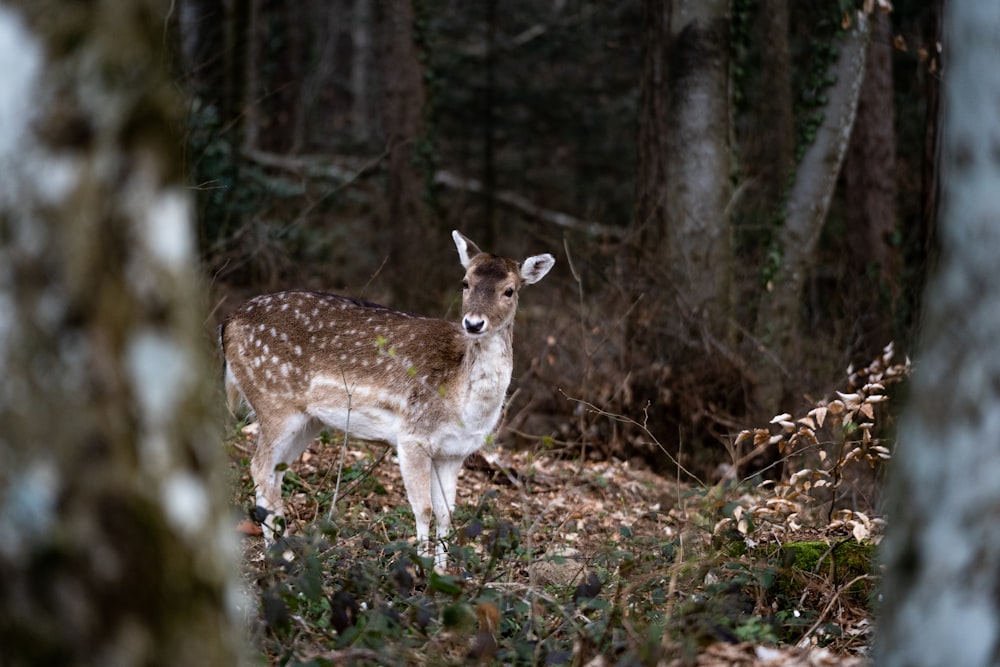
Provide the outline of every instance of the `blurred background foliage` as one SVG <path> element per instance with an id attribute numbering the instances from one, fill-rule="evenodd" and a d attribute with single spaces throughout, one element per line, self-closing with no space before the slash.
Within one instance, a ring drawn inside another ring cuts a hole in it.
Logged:
<path id="1" fill-rule="evenodd" d="M 191 183 L 197 190 L 201 247 L 217 318 L 254 293 L 294 286 L 339 291 L 436 316 L 455 317 L 460 271 L 447 232 L 457 227 L 486 249 L 514 257 L 553 251 L 559 262 L 551 277 L 525 297 L 519 325 L 514 393 L 501 441 L 564 448 L 570 455 L 638 457 L 664 473 L 673 468 L 661 445 L 704 476 L 736 455 L 732 435 L 783 410 L 794 412 L 835 387 L 849 365 L 871 361 L 890 340 L 904 353 L 913 343 L 926 270 L 934 255 L 940 2 L 898 0 L 889 12 L 879 2 L 744 0 L 699 3 L 647 0 L 486 0 L 474 4 L 452 0 L 179 0 L 171 19 L 176 78 L 189 104 L 186 151 Z M 808 179 L 808 150 L 822 141 L 824 121 L 852 140 L 838 158 L 823 161 L 834 186 L 811 243 L 794 244 L 787 233 L 796 215 L 788 203 Z M 842 119 L 834 113 L 836 83 L 849 77 L 841 55 L 857 47 L 864 81 Z M 780 267 L 800 250 L 804 272 L 785 309 L 769 306 L 792 281 Z M 705 101 L 705 137 L 688 134 L 700 82 L 724 91 Z M 689 178 L 712 153 L 723 153 L 721 176 Z M 720 200 L 704 213 L 669 208 L 691 196 Z M 699 215 L 688 238 L 677 232 Z"/>

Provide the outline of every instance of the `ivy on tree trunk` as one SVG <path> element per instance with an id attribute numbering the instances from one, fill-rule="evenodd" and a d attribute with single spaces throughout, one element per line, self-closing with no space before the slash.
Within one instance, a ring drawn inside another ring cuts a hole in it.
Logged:
<path id="1" fill-rule="evenodd" d="M 809 271 L 849 143 L 865 71 L 865 64 L 870 38 L 870 17 L 858 11 L 855 24 L 845 33 L 834 70 L 836 80 L 827 91 L 828 102 L 823 111 L 823 120 L 798 166 L 786 209 L 786 218 L 778 234 L 777 245 L 780 255 L 774 275 L 762 295 L 757 317 L 756 338 L 764 344 L 756 358 L 754 383 L 755 389 L 754 403 L 761 416 L 777 413 L 781 404 L 789 368 L 798 368 L 804 350 L 801 339 L 800 306 Z"/>

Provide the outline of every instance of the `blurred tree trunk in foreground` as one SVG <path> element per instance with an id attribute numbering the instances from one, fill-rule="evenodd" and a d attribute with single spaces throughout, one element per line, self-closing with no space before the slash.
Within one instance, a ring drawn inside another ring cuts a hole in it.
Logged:
<path id="1" fill-rule="evenodd" d="M 32 0 L 0 8 L 0 174 L 0 487 L 0 661 L 5 665 L 234 665 L 239 655 L 232 617 L 234 557 L 224 532 L 220 442 L 207 370 L 215 366 L 209 360 L 194 251 L 190 197 L 183 187 L 174 94 L 164 66 L 162 6 L 149 0 L 97 4 Z"/>
<path id="2" fill-rule="evenodd" d="M 891 666 L 950 665 L 977 667 L 1000 663 L 1000 608 L 996 602 L 1000 583 L 1000 485 L 1000 348 L 996 339 L 1000 326 L 1000 284 L 997 280 L 997 256 L 1000 249 L 1000 98 L 1000 4 L 968 0 L 953 0 L 944 6 L 944 85 L 941 167 L 942 182 L 940 235 L 942 252 L 938 273 L 928 288 L 921 344 L 908 412 L 901 428 L 891 491 L 890 528 L 884 547 L 884 601 L 879 638 L 879 664 Z"/>

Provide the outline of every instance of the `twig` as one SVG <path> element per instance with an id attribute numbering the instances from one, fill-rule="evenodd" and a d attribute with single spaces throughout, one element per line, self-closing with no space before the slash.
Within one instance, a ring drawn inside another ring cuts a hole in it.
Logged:
<path id="1" fill-rule="evenodd" d="M 796 644 L 798 648 L 806 648 L 809 644 L 808 639 L 818 628 L 824 622 L 825 618 L 839 598 L 841 593 L 860 581 L 872 579 L 872 575 L 866 574 L 857 576 L 839 588 L 831 598 L 815 622 Z"/>
<path id="2" fill-rule="evenodd" d="M 349 435 L 350 419 L 352 411 L 352 391 L 347 384 L 346 376 L 342 370 L 342 378 L 348 398 L 347 412 L 341 450 L 341 454 L 339 459 L 337 475 L 334 492 L 328 514 L 327 519 L 328 523 L 332 523 L 334 513 L 339 496 L 342 473 L 345 460 Z"/>
<path id="3" fill-rule="evenodd" d="M 613 420 L 632 425 L 638 427 L 668 458 L 680 471 L 682 471 L 703 488 L 707 488 L 704 482 L 696 475 L 684 467 L 658 440 L 649 430 L 645 425 L 627 416 L 609 412 L 603 409 L 598 407 L 587 401 L 569 396 L 565 392 L 560 389 L 559 392 L 569 400 L 579 403 L 599 415 L 607 417 Z"/>
<path id="4" fill-rule="evenodd" d="M 853 539 L 854 538 L 849 537 L 838 541 L 828 547 L 828 548 L 817 560 L 812 572 L 817 575 L 824 560 L 840 547 Z M 802 592 L 799 602 L 799 607 L 804 603 L 808 590 Z M 832 578 L 836 576 L 836 561 L 831 561 L 834 569 L 831 574 Z"/>
<path id="5" fill-rule="evenodd" d="M 355 488 L 365 481 L 374 469 L 379 466 L 389 453 L 395 450 L 389 445 L 385 445 L 383 449 L 382 454 L 367 467 L 362 472 L 350 485 L 345 488 L 343 495 L 347 496 L 354 491 Z"/>

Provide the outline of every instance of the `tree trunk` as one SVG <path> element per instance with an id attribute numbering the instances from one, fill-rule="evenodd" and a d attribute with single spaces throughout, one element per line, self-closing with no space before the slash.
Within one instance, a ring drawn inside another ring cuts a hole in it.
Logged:
<path id="1" fill-rule="evenodd" d="M 433 235 L 430 214 L 425 202 L 430 172 L 428 138 L 424 119 L 426 96 L 419 50 L 416 40 L 416 18 L 413 0 L 401 0 L 382 9 L 386 47 L 383 61 L 385 84 L 385 128 L 388 146 L 387 181 L 388 227 L 391 231 L 391 257 L 389 270 L 397 300 L 396 306 L 420 311 L 439 305 L 434 298 L 436 288 L 428 289 L 440 275 L 440 263 L 431 259 L 442 256 L 438 249 L 449 244 L 444 234 L 437 238 Z"/>
<path id="2" fill-rule="evenodd" d="M 978 667 L 1000 662 L 1000 611 L 996 602 L 1000 583 L 1000 535 L 996 523 L 1000 508 L 1000 440 L 1000 350 L 996 341 L 1000 325 L 1000 285 L 996 280 L 997 255 L 1000 251 L 1000 191 L 997 187 L 1000 123 L 997 102 L 1000 97 L 1000 4 L 968 0 L 953 0 L 945 4 L 943 43 L 946 79 L 943 96 L 941 225 L 941 264 L 926 294 L 925 319 L 909 408 L 901 427 L 891 492 L 890 529 L 884 547 L 884 602 L 879 637 L 879 664 L 888 666 L 955 665 Z"/>
<path id="3" fill-rule="evenodd" d="M 300 19 L 301 6 L 292 0 L 252 0 L 250 38 L 248 42 L 247 99 L 248 141 L 245 147 L 276 153 L 290 153 L 295 147 L 295 128 L 301 109 L 302 59 L 302 28 Z"/>
<path id="4" fill-rule="evenodd" d="M 352 56 L 350 78 L 350 85 L 352 100 L 352 133 L 354 140 L 363 146 L 369 146 L 379 134 L 376 94 L 372 92 L 375 87 L 372 80 L 375 73 L 374 40 L 372 35 L 374 19 L 374 0 L 354 0 L 353 6 L 351 30 L 352 44 Z"/>
<path id="5" fill-rule="evenodd" d="M 260 45 L 264 38 L 264 24 L 263 11 L 266 0 L 246 0 L 246 20 L 242 43 L 245 56 L 239 63 L 245 67 L 242 76 L 245 97 L 240 101 L 243 107 L 243 117 L 242 148 L 243 152 L 251 152 L 260 148 L 260 140 L 261 130 L 264 120 L 259 100 L 265 94 L 260 75 L 264 59 Z"/>
<path id="6" fill-rule="evenodd" d="M 659 335 L 660 322 L 666 320 L 673 309 L 674 300 L 663 298 L 662 285 L 668 278 L 661 265 L 667 227 L 666 204 L 666 165 L 668 157 L 667 79 L 670 3 L 662 0 L 642 0 L 641 67 L 639 85 L 639 104 L 637 116 L 636 170 L 633 218 L 626 252 L 619 257 L 620 284 L 627 289 L 627 327 L 624 366 L 633 370 L 648 367 L 651 362 L 665 357 L 665 347 L 671 343 Z M 654 385 L 659 378 L 644 378 L 640 372 L 639 381 Z"/>
<path id="7" fill-rule="evenodd" d="M 746 148 L 746 160 L 750 181 L 743 208 L 749 215 L 751 224 L 757 229 L 771 225 L 779 216 L 788 187 L 793 164 L 795 132 L 793 114 L 791 49 L 789 43 L 789 15 L 788 0 L 762 0 L 755 14 L 752 49 L 760 55 L 759 73 L 752 90 L 747 91 L 751 108 L 752 123 L 750 129 L 742 139 Z"/>
<path id="8" fill-rule="evenodd" d="M 639 95 L 635 208 L 633 219 L 633 234 L 639 247 L 654 245 L 663 238 L 666 227 L 666 194 L 665 189 L 667 152 L 667 46 L 669 42 L 669 26 L 670 4 L 659 0 L 642 0 L 642 66 L 639 85 Z"/>
<path id="9" fill-rule="evenodd" d="M 238 652 L 228 606 L 235 598 L 234 551 L 224 532 L 221 460 L 214 396 L 206 370 L 213 367 L 206 346 L 192 230 L 192 208 L 179 160 L 179 115 L 161 51 L 164 14 L 159 2 L 132 0 L 81 7 L 77 2 L 28 2 L 0 7 L 0 127 L 0 401 L 0 660 L 5 665 L 234 665 Z"/>
<path id="10" fill-rule="evenodd" d="M 850 138 L 864 74 L 870 33 L 869 18 L 859 13 L 855 24 L 845 35 L 835 67 L 836 80 L 826 93 L 829 101 L 815 139 L 806 152 L 798 168 L 786 211 L 786 221 L 777 235 L 781 258 L 774 278 L 763 295 L 757 318 L 756 333 L 768 348 L 756 356 L 754 400 L 756 412 L 760 418 L 775 414 L 784 398 L 787 368 L 797 368 L 803 351 L 800 321 L 800 308 L 803 291 Z"/>
<path id="11" fill-rule="evenodd" d="M 219 45 L 225 43 L 227 26 L 227 15 L 223 0 L 184 0 L 178 3 L 177 33 L 184 72 L 189 73 L 187 82 L 191 91 L 203 100 L 205 104 L 212 105 L 221 112 L 225 106 L 226 75 L 223 60 L 217 57 Z"/>
<path id="12" fill-rule="evenodd" d="M 677 328 L 673 333 L 677 339 L 703 344 L 706 337 L 724 341 L 729 335 L 731 253 L 728 207 L 731 195 L 729 151 L 729 111 L 728 0 L 676 0 L 672 3 L 669 75 L 670 104 L 668 124 L 670 128 L 666 174 L 667 235 L 664 262 L 670 273 L 669 294 L 676 300 Z"/>
<path id="13" fill-rule="evenodd" d="M 847 207 L 848 239 L 850 254 L 848 266 L 855 278 L 856 291 L 851 295 L 860 314 L 860 334 L 865 344 L 865 359 L 891 340 L 892 308 L 898 289 L 898 258 L 893 239 L 896 228 L 896 173 L 891 28 L 888 12 L 876 11 L 872 17 L 872 44 L 869 50 L 855 124 L 844 166 Z"/>

